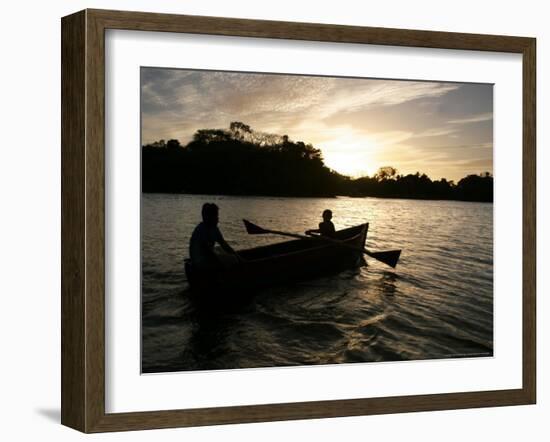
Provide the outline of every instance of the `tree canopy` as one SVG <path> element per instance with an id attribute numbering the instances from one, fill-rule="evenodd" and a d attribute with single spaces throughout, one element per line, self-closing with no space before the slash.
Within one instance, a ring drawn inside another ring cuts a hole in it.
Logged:
<path id="1" fill-rule="evenodd" d="M 302 141 L 293 141 L 287 136 L 254 131 L 250 126 L 240 122 L 232 122 L 228 129 L 202 129 L 197 131 L 190 142 L 185 146 L 175 139 L 158 141 L 142 146 L 142 192 L 209 194 L 285 196 L 315 197 L 343 195 L 360 197 L 365 196 L 395 198 L 450 199 L 488 202 L 493 200 L 493 177 L 487 172 L 462 178 L 458 183 L 444 179 L 433 181 L 426 175 L 421 173 L 402 175 L 393 167 L 381 167 L 373 177 L 366 176 L 354 179 L 340 174 L 325 165 L 320 150 Z"/>

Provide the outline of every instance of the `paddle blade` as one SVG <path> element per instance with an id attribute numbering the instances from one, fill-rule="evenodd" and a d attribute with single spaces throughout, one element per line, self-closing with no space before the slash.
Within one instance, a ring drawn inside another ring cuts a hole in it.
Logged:
<path id="1" fill-rule="evenodd" d="M 369 252 L 368 255 L 375 259 L 388 265 L 395 269 L 401 254 L 401 250 L 392 250 L 394 251 L 373 252 Z"/>
<path id="2" fill-rule="evenodd" d="M 245 226 L 246 230 L 248 234 L 264 234 L 269 233 L 269 232 L 259 226 L 256 225 L 245 219 L 243 219 L 243 222 Z"/>

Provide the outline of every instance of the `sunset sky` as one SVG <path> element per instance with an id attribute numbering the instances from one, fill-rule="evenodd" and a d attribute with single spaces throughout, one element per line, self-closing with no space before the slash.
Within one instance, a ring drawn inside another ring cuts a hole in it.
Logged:
<path id="1" fill-rule="evenodd" d="M 493 86 L 488 84 L 477 84 L 407 81 L 220 72 L 151 68 L 141 68 L 142 144 L 175 138 L 185 145 L 198 129 L 227 129 L 231 121 L 240 121 L 251 126 L 253 130 L 289 136 L 293 140 L 312 144 L 322 151 L 325 164 L 338 172 L 355 177 L 374 174 L 379 167 L 394 166 L 401 174 L 424 172 L 433 179 L 445 178 L 457 181 L 468 174 L 493 171 Z"/>

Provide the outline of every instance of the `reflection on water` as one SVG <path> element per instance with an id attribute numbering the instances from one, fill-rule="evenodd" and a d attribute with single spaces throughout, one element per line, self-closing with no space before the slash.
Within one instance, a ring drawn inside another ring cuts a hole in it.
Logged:
<path id="1" fill-rule="evenodd" d="M 309 199 L 143 194 L 142 199 L 142 371 L 147 372 L 404 360 L 493 355 L 493 263 L 492 204 L 449 201 L 426 201 L 361 198 Z M 300 233 L 317 226 L 322 210 L 332 208 L 337 229 L 370 222 L 367 246 L 370 250 L 404 249 L 398 267 L 394 270 L 369 258 L 366 266 L 331 277 L 263 290 L 250 303 L 231 312 L 209 315 L 196 310 L 189 300 L 183 264 L 192 230 L 199 221 L 201 205 L 208 200 L 220 206 L 221 229 L 227 241 L 238 250 L 286 239 L 269 235 L 248 236 L 241 221 L 244 217 L 266 228 Z"/>

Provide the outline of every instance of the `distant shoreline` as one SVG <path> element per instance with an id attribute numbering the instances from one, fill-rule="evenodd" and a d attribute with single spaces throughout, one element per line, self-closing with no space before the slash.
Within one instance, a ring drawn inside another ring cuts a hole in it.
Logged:
<path id="1" fill-rule="evenodd" d="M 389 166 L 380 167 L 375 175 L 354 178 L 341 174 L 325 166 L 321 150 L 303 142 L 290 140 L 288 136 L 256 132 L 242 122 L 232 122 L 229 129 L 203 129 L 196 132 L 192 141 L 183 147 L 177 139 L 163 140 L 142 146 L 141 179 L 142 192 L 149 193 L 225 194 L 239 196 L 321 197 L 330 198 L 339 195 L 354 197 L 372 197 L 396 199 L 470 201 L 493 202 L 493 175 L 489 172 L 468 175 L 456 182 L 444 178 L 433 180 L 423 172 L 400 174 L 396 168 Z"/>
<path id="2" fill-rule="evenodd" d="M 362 195 L 358 196 L 352 195 L 329 195 L 325 196 L 319 195 L 308 196 L 290 195 L 277 195 L 255 194 L 232 194 L 210 193 L 199 192 L 195 193 L 186 192 L 148 191 L 142 191 L 141 195 L 178 195 L 201 196 L 215 197 L 218 196 L 222 197 L 261 198 L 277 198 L 300 199 L 331 199 L 342 198 L 363 199 L 368 198 L 385 200 L 383 199 L 401 200 L 424 201 L 450 201 L 470 203 L 482 203 L 493 204 L 495 201 L 469 200 L 461 199 L 441 198 L 419 197 L 387 196 L 376 196 Z"/>

